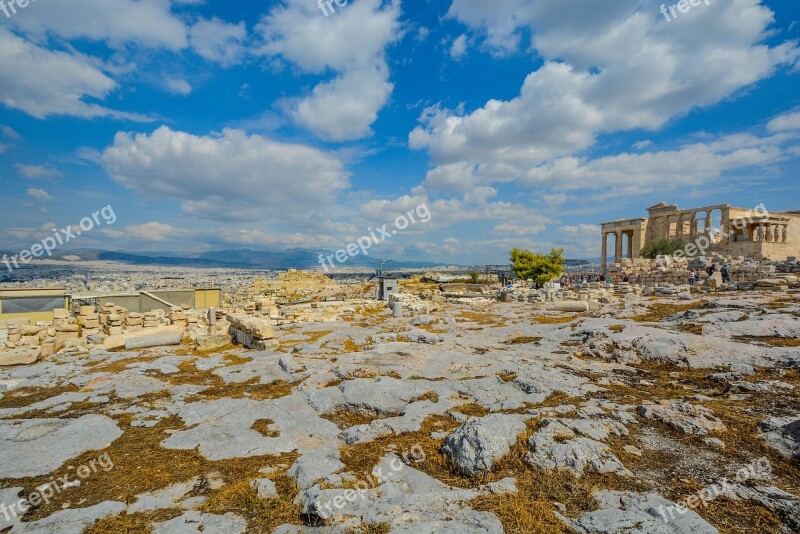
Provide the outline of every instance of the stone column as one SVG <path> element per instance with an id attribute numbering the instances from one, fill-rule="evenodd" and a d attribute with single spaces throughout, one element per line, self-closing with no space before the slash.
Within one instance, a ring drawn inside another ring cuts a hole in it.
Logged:
<path id="1" fill-rule="evenodd" d="M 634 257 L 633 254 L 634 249 L 633 245 L 634 237 L 633 238 L 634 232 L 629 232 L 631 233 L 628 233 L 627 256 L 628 259 L 632 259 Z"/>
<path id="2" fill-rule="evenodd" d="M 622 257 L 622 232 L 620 231 L 615 232 L 616 237 L 615 242 L 615 263 L 620 262 Z"/>
<path id="3" fill-rule="evenodd" d="M 643 232 L 640 230 L 634 230 L 632 239 L 633 243 L 633 258 L 639 258 L 642 247 L 642 242 Z"/>
<path id="4" fill-rule="evenodd" d="M 602 239 L 601 262 L 601 271 L 604 272 L 606 271 L 607 261 L 607 252 L 608 232 L 602 232 Z"/>
<path id="5" fill-rule="evenodd" d="M 697 221 L 696 216 L 697 212 L 691 212 L 690 219 L 690 241 L 693 242 L 697 239 Z"/>
<path id="6" fill-rule="evenodd" d="M 710 241 L 712 234 L 712 210 L 706 210 L 705 213 L 706 217 L 705 228 L 705 232 L 709 238 Z"/>

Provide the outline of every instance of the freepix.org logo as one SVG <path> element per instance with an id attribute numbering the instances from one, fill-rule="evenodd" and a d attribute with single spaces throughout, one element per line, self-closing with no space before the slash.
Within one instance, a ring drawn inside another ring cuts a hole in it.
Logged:
<path id="1" fill-rule="evenodd" d="M 27 7 L 31 2 L 35 2 L 37 0 L 0 0 L 0 10 L 5 14 L 6 18 L 11 18 L 12 16 L 17 14 L 17 9 L 23 9 Z"/>

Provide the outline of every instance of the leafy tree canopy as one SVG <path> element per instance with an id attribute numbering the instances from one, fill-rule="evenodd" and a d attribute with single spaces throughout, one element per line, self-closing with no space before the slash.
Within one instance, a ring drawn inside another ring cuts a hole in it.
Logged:
<path id="1" fill-rule="evenodd" d="M 671 240 L 667 239 L 660 239 L 662 240 L 653 241 L 645 245 L 641 252 L 642 258 L 655 259 L 658 255 L 671 256 L 680 250 L 683 250 L 685 244 L 679 239 L 675 239 Z"/>
<path id="2" fill-rule="evenodd" d="M 563 272 L 565 260 L 564 253 L 564 249 L 553 249 L 547 255 L 526 250 L 514 248 L 510 253 L 510 257 L 512 268 L 516 275 L 520 278 L 526 280 L 531 280 L 539 285 L 543 285 L 560 276 Z"/>

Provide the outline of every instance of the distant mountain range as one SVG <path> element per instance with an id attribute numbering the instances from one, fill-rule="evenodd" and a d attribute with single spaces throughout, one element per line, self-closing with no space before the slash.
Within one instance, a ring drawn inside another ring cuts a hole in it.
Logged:
<path id="1" fill-rule="evenodd" d="M 81 250 L 66 252 L 62 254 L 54 254 L 53 259 L 61 259 L 86 261 L 105 260 L 137 265 L 185 266 L 190 267 L 219 267 L 282 270 L 294 268 L 305 269 L 320 267 L 319 255 L 328 256 L 332 251 L 296 248 L 280 250 L 263 250 L 233 249 L 200 253 L 180 252 L 169 253 L 161 252 L 143 252 L 131 253 L 119 251 L 95 250 Z M 441 263 L 428 262 L 399 261 L 388 259 L 384 262 L 384 269 L 411 268 L 430 268 L 445 265 Z M 351 267 L 379 268 L 380 258 L 358 255 L 340 266 Z M 588 264 L 587 260 L 566 260 L 566 266 L 576 266 Z"/>
<path id="2" fill-rule="evenodd" d="M 153 265 L 176 266 L 252 268 L 275 270 L 283 270 L 292 268 L 303 269 L 320 267 L 319 258 L 320 253 L 326 255 L 334 253 L 330 251 L 303 249 L 292 249 L 265 251 L 261 250 L 235 249 L 198 253 L 180 253 L 146 252 L 129 253 L 117 251 L 91 250 L 74 251 L 54 258 L 61 259 L 77 255 L 83 261 L 99 260 L 120 262 L 137 265 Z M 442 265 L 441 263 L 425 262 L 405 262 L 385 259 L 384 268 L 427 268 Z M 357 256 L 349 259 L 341 266 L 378 268 L 380 264 L 380 259 L 371 257 Z"/>

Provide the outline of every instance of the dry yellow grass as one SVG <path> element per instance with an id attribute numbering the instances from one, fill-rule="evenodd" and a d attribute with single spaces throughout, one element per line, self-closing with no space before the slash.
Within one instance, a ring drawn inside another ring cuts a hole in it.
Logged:
<path id="1" fill-rule="evenodd" d="M 800 339 L 796 338 L 774 337 L 763 337 L 741 336 L 736 338 L 736 340 L 744 343 L 755 344 L 762 344 L 774 347 L 800 347 Z"/>
<path id="2" fill-rule="evenodd" d="M 173 484 L 186 482 L 197 476 L 201 480 L 193 494 L 209 496 L 210 502 L 216 491 L 210 490 L 203 481 L 212 473 L 218 473 L 227 485 L 258 478 L 260 469 L 271 466 L 290 465 L 296 460 L 297 454 L 243 458 L 213 462 L 206 459 L 196 450 L 168 450 L 159 445 L 172 432 L 185 429 L 180 419 L 174 417 L 163 421 L 153 428 L 131 427 L 127 416 L 119 419 L 120 426 L 125 429 L 124 434 L 103 451 L 112 459 L 113 468 L 107 471 L 100 469 L 84 480 L 80 487 L 67 488 L 57 494 L 49 504 L 44 504 L 28 518 L 33 520 L 47 516 L 61 509 L 63 504 L 81 502 L 81 506 L 87 507 L 108 500 L 132 503 L 136 495 L 165 488 Z M 53 476 L 49 474 L 45 476 L 1 481 L 4 486 L 13 485 L 25 488 L 25 493 L 29 493 L 37 487 L 50 481 Z M 69 466 L 87 465 L 101 453 L 92 450 L 70 461 L 53 473 L 68 473 Z"/>
<path id="3" fill-rule="evenodd" d="M 225 398 L 247 398 L 255 400 L 261 400 L 276 399 L 291 394 L 293 388 L 301 382 L 288 383 L 282 380 L 278 380 L 267 384 L 262 384 L 258 383 L 258 379 L 255 378 L 251 380 L 243 383 L 226 383 L 220 380 L 222 383 L 216 384 L 186 399 L 186 402 L 196 402 L 214 400 Z"/>
<path id="4" fill-rule="evenodd" d="M 254 422 L 250 427 L 260 433 L 266 437 L 280 437 L 280 431 L 273 428 L 275 422 L 271 419 L 259 419 Z"/>
<path id="5" fill-rule="evenodd" d="M 583 314 L 575 314 L 571 316 L 535 316 L 531 318 L 532 322 L 540 324 L 563 324 L 570 323 L 583 316 Z"/>
<path id="6" fill-rule="evenodd" d="M 484 312 L 484 313 L 469 311 L 462 311 L 457 317 L 457 319 L 461 319 L 461 322 L 473 322 L 483 326 L 490 326 L 499 327 L 505 325 L 505 320 L 499 316 L 489 313 Z"/>
<path id="7" fill-rule="evenodd" d="M 368 424 L 375 420 L 398 416 L 399 414 L 380 414 L 375 412 L 367 411 L 352 412 L 345 409 L 339 409 L 335 411 L 322 414 L 319 416 L 335 424 L 342 430 L 355 426 Z"/>
<path id="8" fill-rule="evenodd" d="M 637 322 L 659 322 L 665 318 L 682 312 L 699 309 L 702 305 L 701 303 L 673 304 L 669 303 L 658 303 L 651 305 L 645 313 L 635 316 L 631 319 Z"/>
<path id="9" fill-rule="evenodd" d="M 429 391 L 411 400 L 411 402 L 429 401 L 435 403 L 439 403 L 439 397 L 434 391 Z"/>
<path id="10" fill-rule="evenodd" d="M 505 344 L 509 345 L 526 344 L 537 344 L 544 338 L 540 336 L 518 336 L 505 341 Z"/>

